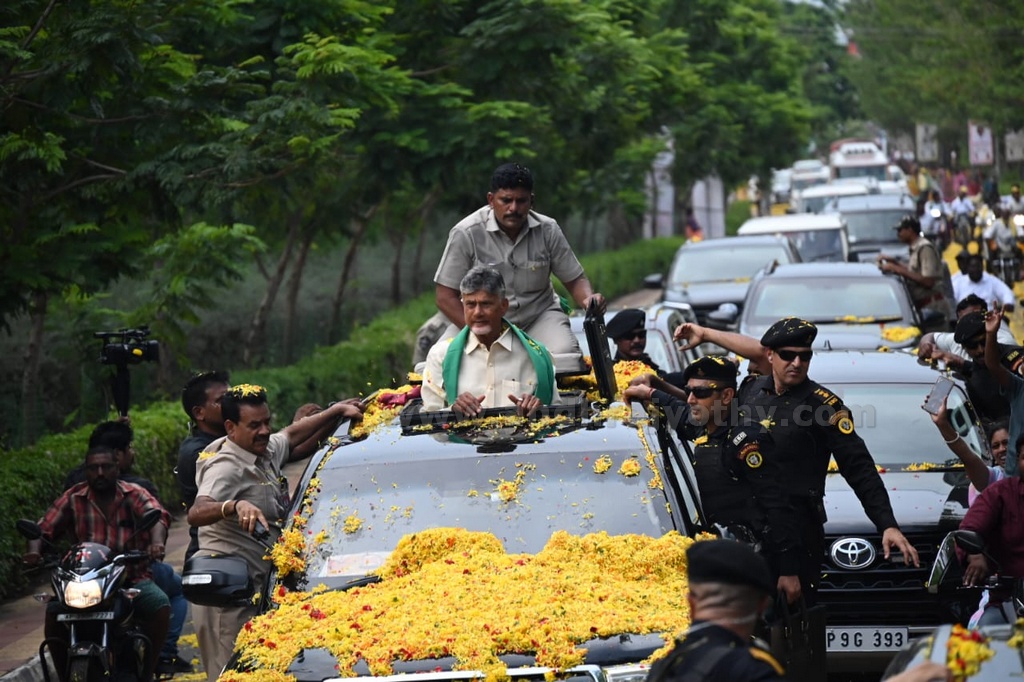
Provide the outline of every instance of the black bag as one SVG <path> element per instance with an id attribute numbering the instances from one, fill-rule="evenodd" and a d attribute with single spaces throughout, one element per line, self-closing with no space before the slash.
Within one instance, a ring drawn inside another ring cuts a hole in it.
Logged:
<path id="1" fill-rule="evenodd" d="M 802 595 L 797 603 L 791 606 L 787 602 L 784 594 L 780 594 L 774 609 L 776 618 L 770 629 L 770 646 L 772 655 L 784 666 L 786 679 L 804 682 L 825 682 L 827 678 L 825 626 L 825 605 L 817 605 L 808 609 Z"/>

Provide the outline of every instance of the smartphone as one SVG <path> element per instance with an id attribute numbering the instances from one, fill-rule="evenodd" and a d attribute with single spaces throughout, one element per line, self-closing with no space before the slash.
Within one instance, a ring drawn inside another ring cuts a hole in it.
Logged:
<path id="1" fill-rule="evenodd" d="M 954 385 L 952 380 L 944 376 L 940 376 L 936 381 L 926 399 L 922 409 L 933 415 L 938 413 L 943 403 L 949 395 Z"/>

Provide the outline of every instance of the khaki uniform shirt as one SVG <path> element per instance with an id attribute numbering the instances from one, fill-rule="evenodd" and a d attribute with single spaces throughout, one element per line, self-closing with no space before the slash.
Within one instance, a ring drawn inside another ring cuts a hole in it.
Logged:
<path id="1" fill-rule="evenodd" d="M 529 213 L 526 227 L 522 229 L 514 242 L 500 229 L 489 206 L 484 206 L 461 221 L 451 229 L 447 243 L 434 278 L 434 282 L 459 291 L 462 278 L 473 266 L 482 265 L 495 268 L 503 275 L 510 304 L 506 318 L 521 328 L 529 329 L 534 320 L 545 310 L 560 308 L 550 280 L 552 273 L 565 284 L 582 276 L 584 271 L 556 221 L 533 211 Z"/>
<path id="2" fill-rule="evenodd" d="M 267 453 L 259 457 L 239 447 L 225 437 L 219 438 L 207 446 L 197 462 L 197 496 L 206 496 L 221 502 L 229 500 L 245 500 L 257 506 L 271 524 L 283 521 L 289 505 L 287 482 L 280 469 L 290 453 L 289 437 L 280 433 L 271 435 Z M 199 545 L 204 550 L 242 556 L 250 566 L 254 578 L 259 585 L 269 568 L 269 563 L 263 559 L 266 550 L 239 526 L 237 518 L 231 517 L 199 528 Z M 270 528 L 272 543 L 280 533 L 279 529 Z M 209 457 L 203 453 L 216 453 Z"/>
<path id="3" fill-rule="evenodd" d="M 915 304 L 921 307 L 930 307 L 931 299 L 942 293 L 943 268 L 937 251 L 930 241 L 923 237 L 919 237 L 910 248 L 909 259 L 909 268 L 925 277 L 935 278 L 935 285 L 931 288 L 924 287 L 910 279 L 906 280 L 911 297 Z"/>
<path id="4" fill-rule="evenodd" d="M 478 397 L 484 395 L 483 408 L 514 406 L 508 398 L 509 393 L 518 396 L 524 393 L 536 394 L 537 375 L 530 356 L 510 327 L 506 328 L 489 349 L 480 342 L 474 334 L 469 334 L 459 368 L 458 387 L 457 394 L 469 392 Z M 445 338 L 434 345 L 428 354 L 423 375 L 422 393 L 423 409 L 427 411 L 437 411 L 447 406 L 446 393 L 443 378 L 443 362 L 453 338 Z M 557 389 L 553 389 L 552 405 L 561 403 Z"/>

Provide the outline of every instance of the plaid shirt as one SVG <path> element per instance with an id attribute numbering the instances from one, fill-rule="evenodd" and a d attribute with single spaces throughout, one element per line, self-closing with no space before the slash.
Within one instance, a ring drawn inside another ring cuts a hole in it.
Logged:
<path id="1" fill-rule="evenodd" d="M 87 482 L 76 484 L 57 499 L 39 522 L 44 537 L 50 541 L 68 535 L 73 543 L 92 542 L 105 545 L 117 554 L 126 549 L 137 550 L 147 550 L 152 541 L 152 533 L 148 530 L 140 533 L 132 540 L 136 522 L 149 510 L 156 509 L 161 510 L 163 517 L 160 522 L 167 528 L 171 518 L 155 497 L 139 485 L 120 480 L 116 481 L 114 518 L 108 519 L 96 501 L 94 495 Z M 127 565 L 128 578 L 132 583 L 151 578 L 149 562 L 132 562 Z"/>

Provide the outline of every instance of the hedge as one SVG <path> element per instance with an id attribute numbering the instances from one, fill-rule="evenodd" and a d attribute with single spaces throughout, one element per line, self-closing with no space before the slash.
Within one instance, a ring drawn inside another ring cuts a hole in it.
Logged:
<path id="1" fill-rule="evenodd" d="M 416 329 L 436 310 L 431 292 L 384 313 L 365 326 L 355 329 L 350 338 L 333 346 L 320 349 L 292 366 L 232 372 L 232 381 L 259 383 L 267 388 L 278 425 L 285 424 L 298 406 L 308 402 L 326 403 L 340 398 L 366 394 L 378 386 L 397 386 L 406 382 Z M 31 446 L 11 451 L 0 451 L 0 508 L 5 511 L 6 522 L 0 526 L 0 599 L 21 594 L 27 586 L 20 562 L 26 543 L 15 531 L 16 518 L 38 519 L 60 492 L 65 473 L 82 461 L 91 427 L 84 427 L 73 432 L 46 436 Z M 178 402 L 166 401 L 131 410 L 132 424 L 135 431 L 136 473 L 153 480 L 167 509 L 181 510 L 181 501 L 173 473 L 178 445 L 187 434 L 187 421 Z M 637 289 L 645 275 L 666 271 L 683 238 L 662 238 L 638 242 L 617 251 L 591 254 L 581 259 L 591 281 L 609 299 Z"/>

